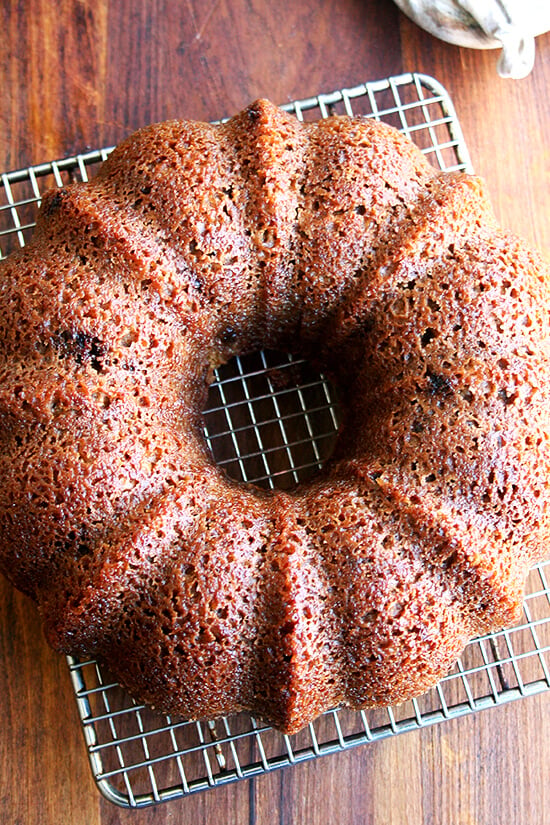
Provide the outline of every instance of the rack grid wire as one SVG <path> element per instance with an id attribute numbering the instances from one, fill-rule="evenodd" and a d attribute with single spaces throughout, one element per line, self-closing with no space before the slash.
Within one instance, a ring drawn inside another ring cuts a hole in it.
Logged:
<path id="1" fill-rule="evenodd" d="M 132 700 L 97 662 L 67 658 L 92 770 L 99 789 L 112 802 L 125 807 L 143 807 L 243 779 L 508 702 L 512 700 L 550 690 L 550 564 L 535 566 L 528 579 L 522 618 L 516 627 L 471 641 L 452 671 L 431 692 L 397 707 L 357 712 L 332 709 L 295 736 L 282 735 L 245 713 L 211 722 L 192 722 L 160 715 Z M 338 427 L 338 402 L 330 383 L 304 362 L 280 353 L 262 352 L 234 359 L 217 372 L 204 415 L 206 437 L 215 459 L 231 477 L 261 486 L 287 488 L 311 478 L 330 453 Z M 435 79 L 419 74 L 406 74 L 290 103 L 283 107 L 305 121 L 342 113 L 376 118 L 397 127 L 417 144 L 437 169 L 473 171 L 457 117 L 447 92 Z M 0 258 L 25 245 L 32 231 L 42 194 L 46 189 L 89 179 L 111 150 L 105 149 L 4 174 L 0 176 Z"/>

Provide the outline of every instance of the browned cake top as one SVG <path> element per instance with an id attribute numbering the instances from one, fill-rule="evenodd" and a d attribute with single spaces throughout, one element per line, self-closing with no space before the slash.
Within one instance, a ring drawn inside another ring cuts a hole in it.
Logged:
<path id="1" fill-rule="evenodd" d="M 364 119 L 336 118 L 305 126 L 261 100 L 224 125 L 174 122 L 148 127 L 127 140 L 111 155 L 94 181 L 48 194 L 32 244 L 2 264 L 0 279 L 0 566 L 14 583 L 38 601 L 50 642 L 60 650 L 101 656 L 133 692 L 163 709 L 197 718 L 248 708 L 288 731 L 298 728 L 328 706 L 342 702 L 356 707 L 403 700 L 436 682 L 472 635 L 515 619 L 527 569 L 545 553 L 548 533 L 548 307 L 550 303 L 548 269 L 533 252 L 497 227 L 479 179 L 435 172 L 413 145 L 391 128 Z M 212 369 L 238 353 L 269 346 L 304 355 L 328 373 L 337 386 L 346 415 L 334 455 L 318 479 L 290 493 L 267 493 L 232 482 L 215 466 L 202 438 L 200 415 Z"/>

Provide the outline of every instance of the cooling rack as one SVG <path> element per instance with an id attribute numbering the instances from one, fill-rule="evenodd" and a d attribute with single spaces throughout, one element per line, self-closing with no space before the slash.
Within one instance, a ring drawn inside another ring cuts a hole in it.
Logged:
<path id="1" fill-rule="evenodd" d="M 215 787 L 505 703 L 550 689 L 550 562 L 535 566 L 528 579 L 522 617 L 517 627 L 473 640 L 448 676 L 426 695 L 397 707 L 362 712 L 334 709 L 294 736 L 281 735 L 245 713 L 213 722 L 192 722 L 160 715 L 133 701 L 97 662 L 67 658 L 92 770 L 100 791 L 111 801 L 121 806 L 142 807 Z M 234 359 L 217 372 L 204 416 L 205 434 L 215 459 L 232 477 L 263 486 L 285 488 L 312 477 L 330 452 L 338 426 L 338 403 L 330 383 L 304 362 L 280 353 L 262 352 Z M 372 117 L 392 124 L 410 137 L 438 169 L 472 171 L 471 162 L 451 100 L 438 81 L 421 74 L 407 74 L 294 102 L 283 106 L 304 121 L 339 113 Z M 47 188 L 89 178 L 110 152 L 110 148 L 3 174 L 0 179 L 0 258 L 16 247 L 24 246 L 31 233 L 42 194 Z"/>

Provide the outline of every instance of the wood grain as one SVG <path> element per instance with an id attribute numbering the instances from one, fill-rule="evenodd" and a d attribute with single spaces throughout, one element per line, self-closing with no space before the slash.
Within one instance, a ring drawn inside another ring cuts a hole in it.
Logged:
<path id="1" fill-rule="evenodd" d="M 175 117 L 211 119 L 230 114 L 260 95 L 279 102 L 414 69 L 437 77 L 452 94 L 476 169 L 487 178 L 499 219 L 550 254 L 549 130 L 550 36 L 539 37 L 536 70 L 522 82 L 503 81 L 495 75 L 495 53 L 462 50 L 434 40 L 403 17 L 390 0 L 305 0 L 295 4 L 280 0 L 93 0 L 18 0 L 1 4 L 2 44 L 0 48 L 0 170 L 7 170 L 115 142 L 146 122 Z M 192 822 L 272 823 L 357 824 L 491 825 L 495 823 L 550 823 L 550 698 L 548 694 L 257 779 L 140 812 L 123 812 L 101 798 L 91 779 L 66 666 L 44 643 L 36 611 L 28 600 L 0 581 L 0 819 L 8 824 L 93 825 Z"/>

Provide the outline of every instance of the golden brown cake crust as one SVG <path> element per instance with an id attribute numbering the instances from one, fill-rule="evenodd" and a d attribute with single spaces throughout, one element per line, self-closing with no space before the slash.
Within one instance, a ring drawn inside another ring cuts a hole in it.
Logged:
<path id="1" fill-rule="evenodd" d="M 96 179 L 45 195 L 34 240 L 0 267 L 0 569 L 38 603 L 49 642 L 60 651 L 100 657 L 133 694 L 167 712 L 206 718 L 246 709 L 286 731 L 295 731 L 331 705 L 362 707 L 399 702 L 426 690 L 448 670 L 468 639 L 516 620 L 527 570 L 546 553 L 548 532 L 549 334 L 550 279 L 547 266 L 521 242 L 497 227 L 479 178 L 435 172 L 412 144 L 391 128 L 368 120 L 338 117 L 305 126 L 262 100 L 221 126 L 175 121 L 145 128 L 128 139 L 106 161 Z M 334 454 L 316 480 L 289 493 L 267 493 L 228 480 L 214 464 L 201 435 L 201 414 L 212 368 L 245 351 L 271 347 L 302 355 L 321 367 L 337 385 L 346 415 Z"/>

